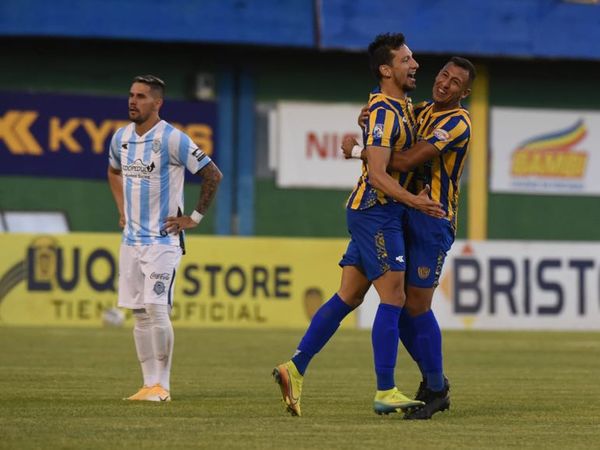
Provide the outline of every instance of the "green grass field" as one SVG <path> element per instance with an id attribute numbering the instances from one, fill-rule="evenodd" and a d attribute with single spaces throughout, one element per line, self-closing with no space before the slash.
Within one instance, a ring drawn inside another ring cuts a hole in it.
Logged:
<path id="1" fill-rule="evenodd" d="M 252 331 L 248 330 L 177 330 L 172 382 L 173 402 L 156 404 L 125 402 L 120 399 L 136 391 L 141 383 L 130 330 L 13 328 L 1 327 L 0 332 L 0 448 L 223 448 L 473 448 L 600 448 L 600 333 L 444 332 L 446 370 L 452 384 L 452 409 L 424 422 L 404 422 L 398 415 L 378 416 L 371 411 L 374 386 L 369 332 L 361 331 L 340 331 L 321 354 L 316 357 L 305 378 L 301 419 L 285 415 L 278 389 L 269 375 L 274 364 L 289 358 L 301 335 L 301 330 Z M 420 377 L 411 360 L 401 351 L 397 373 L 398 387 L 413 395 Z"/>

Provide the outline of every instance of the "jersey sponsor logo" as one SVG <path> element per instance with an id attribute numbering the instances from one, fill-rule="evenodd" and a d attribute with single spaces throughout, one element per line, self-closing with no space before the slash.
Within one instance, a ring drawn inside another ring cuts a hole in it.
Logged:
<path id="1" fill-rule="evenodd" d="M 428 278 L 430 274 L 430 268 L 425 266 L 419 266 L 417 270 L 418 275 L 420 279 L 424 279 L 423 280 Z"/>
<path id="2" fill-rule="evenodd" d="M 404 263 L 405 262 L 404 260 L 404 256 L 402 255 L 400 255 L 396 257 L 395 260 L 400 263 Z"/>
<path id="3" fill-rule="evenodd" d="M 373 131 L 373 137 L 377 139 L 380 139 L 382 136 L 383 138 L 383 133 L 384 125 L 379 123 L 377 124 L 375 124 Z"/>
<path id="4" fill-rule="evenodd" d="M 444 142 L 449 140 L 450 138 L 450 134 L 445 130 L 441 128 L 438 128 L 433 131 L 434 136 L 440 141 Z"/>
<path id="5" fill-rule="evenodd" d="M 163 281 L 169 281 L 171 277 L 171 274 L 169 273 L 160 273 L 152 272 L 150 276 L 150 279 L 158 280 Z"/>
<path id="6" fill-rule="evenodd" d="M 124 176 L 134 178 L 149 179 L 151 174 L 155 168 L 155 164 L 153 161 L 149 164 L 145 164 L 141 159 L 136 159 L 132 164 L 126 164 L 122 165 L 122 171 Z"/>
<path id="7" fill-rule="evenodd" d="M 154 285 L 153 290 L 157 295 L 162 295 L 165 291 L 166 290 L 165 285 L 162 281 L 156 281 Z"/>

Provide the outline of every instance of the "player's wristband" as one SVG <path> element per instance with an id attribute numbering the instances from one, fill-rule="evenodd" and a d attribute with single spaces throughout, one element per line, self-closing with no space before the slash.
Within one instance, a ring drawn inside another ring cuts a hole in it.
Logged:
<path id="1" fill-rule="evenodd" d="M 197 224 L 199 224 L 202 219 L 203 219 L 204 215 L 195 210 L 190 215 L 191 220 L 195 222 Z"/>
<path id="2" fill-rule="evenodd" d="M 363 149 L 361 146 L 357 145 L 355 145 L 351 151 L 351 157 L 357 159 L 361 159 L 361 157 Z"/>

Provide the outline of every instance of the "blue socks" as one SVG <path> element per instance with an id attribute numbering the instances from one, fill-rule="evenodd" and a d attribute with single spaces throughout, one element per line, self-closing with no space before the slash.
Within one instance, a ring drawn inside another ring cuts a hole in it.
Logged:
<path id="1" fill-rule="evenodd" d="M 378 308 L 374 321 L 372 329 L 372 342 L 378 390 L 388 390 L 395 387 L 394 373 L 396 364 L 399 337 L 398 330 L 398 325 L 402 308 L 397 306 L 381 303 Z"/>
<path id="2" fill-rule="evenodd" d="M 413 319 L 406 308 L 403 308 L 399 321 L 399 336 L 402 343 L 412 358 L 421 370 L 420 357 L 416 340 L 416 330 L 413 323 Z"/>
<path id="3" fill-rule="evenodd" d="M 444 386 L 444 381 L 442 355 L 442 341 L 441 332 L 438 323 L 432 310 L 430 310 L 425 313 L 411 318 L 415 333 L 413 336 L 413 347 L 417 349 L 418 363 L 423 375 L 427 381 L 427 386 L 430 390 L 437 391 L 443 390 Z"/>
<path id="4" fill-rule="evenodd" d="M 321 350 L 337 330 L 341 322 L 352 310 L 336 293 L 324 304 L 319 309 L 313 317 L 309 326 L 298 347 L 298 352 L 291 358 L 300 374 L 304 374 L 313 356 Z"/>

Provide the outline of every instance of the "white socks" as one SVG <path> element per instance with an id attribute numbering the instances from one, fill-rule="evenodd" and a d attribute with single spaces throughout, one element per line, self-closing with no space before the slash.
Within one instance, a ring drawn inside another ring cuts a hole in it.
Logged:
<path id="1" fill-rule="evenodd" d="M 169 311 L 170 307 L 168 305 L 146 304 L 146 311 L 150 317 L 152 322 L 151 334 L 154 353 L 154 358 L 157 370 L 158 377 L 158 381 L 165 390 L 170 391 L 170 373 L 174 340 L 173 328 L 169 316 Z"/>
<path id="2" fill-rule="evenodd" d="M 133 313 L 135 320 L 135 324 L 133 332 L 137 355 L 140 363 L 143 377 L 143 384 L 146 386 L 152 386 L 158 383 L 158 376 L 152 341 L 152 322 L 150 317 L 144 309 L 134 309 Z"/>
<path id="3" fill-rule="evenodd" d="M 152 386 L 160 382 L 162 387 L 168 391 L 170 390 L 170 372 L 174 340 L 174 334 L 169 315 L 169 305 L 146 304 L 144 309 L 137 309 L 133 311 L 135 319 L 134 336 L 137 354 L 141 367 L 145 386 Z"/>

